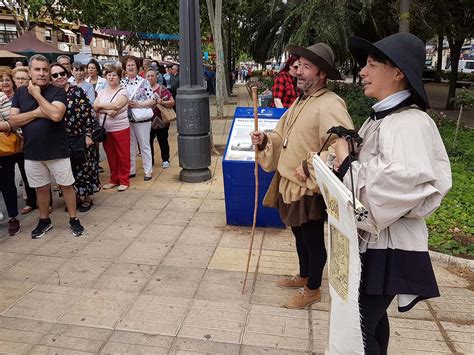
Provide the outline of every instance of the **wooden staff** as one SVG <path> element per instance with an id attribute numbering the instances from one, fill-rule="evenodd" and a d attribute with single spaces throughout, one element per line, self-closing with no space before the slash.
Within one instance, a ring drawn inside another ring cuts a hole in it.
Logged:
<path id="1" fill-rule="evenodd" d="M 252 251 L 254 239 L 256 224 L 257 213 L 258 207 L 258 190 L 259 185 L 258 180 L 258 150 L 255 146 L 255 164 L 254 168 L 255 182 L 255 191 L 254 208 L 252 229 L 247 261 L 245 275 L 242 290 L 243 295 L 245 290 L 247 280 Z M 254 131 L 258 131 L 258 99 L 257 88 L 255 85 L 252 89 L 252 94 L 254 113 Z M 255 282 L 255 274 L 254 276 L 254 284 Z"/>

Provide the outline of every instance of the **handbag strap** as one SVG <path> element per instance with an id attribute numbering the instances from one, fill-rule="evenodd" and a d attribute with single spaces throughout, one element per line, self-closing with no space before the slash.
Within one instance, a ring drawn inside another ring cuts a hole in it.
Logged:
<path id="1" fill-rule="evenodd" d="M 112 97 L 110 101 L 111 104 L 112 102 L 116 96 L 123 88 L 121 86 L 121 89 L 120 87 Z M 105 114 L 102 125 L 100 126 L 104 127 L 106 119 L 108 114 L 106 112 Z"/>

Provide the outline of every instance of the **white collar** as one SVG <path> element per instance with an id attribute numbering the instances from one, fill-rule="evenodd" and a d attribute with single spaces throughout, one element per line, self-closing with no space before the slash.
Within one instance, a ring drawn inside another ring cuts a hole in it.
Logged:
<path id="1" fill-rule="evenodd" d="M 403 90 L 398 92 L 397 92 L 387 97 L 373 105 L 372 108 L 375 112 L 386 110 L 393 107 L 397 105 L 409 97 L 410 97 L 411 93 L 407 90 Z"/>

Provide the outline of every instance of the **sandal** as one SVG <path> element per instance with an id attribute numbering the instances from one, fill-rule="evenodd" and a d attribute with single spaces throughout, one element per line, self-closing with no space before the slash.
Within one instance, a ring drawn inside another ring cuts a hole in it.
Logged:
<path id="1" fill-rule="evenodd" d="M 27 214 L 33 211 L 33 207 L 29 206 L 24 206 L 26 207 L 22 208 L 20 212 L 22 213 L 20 214 Z"/>
<path id="2" fill-rule="evenodd" d="M 81 212 L 86 212 L 90 210 L 93 204 L 93 201 L 91 200 L 89 201 L 83 201 L 81 205 L 78 207 L 78 211 Z"/>

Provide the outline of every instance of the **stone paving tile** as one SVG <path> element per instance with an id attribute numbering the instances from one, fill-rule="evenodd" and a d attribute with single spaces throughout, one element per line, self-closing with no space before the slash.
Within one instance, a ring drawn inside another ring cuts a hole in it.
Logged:
<path id="1" fill-rule="evenodd" d="M 167 247 L 173 245 L 182 233 L 185 227 L 183 226 L 161 225 L 153 221 L 143 230 L 135 240 L 139 242 L 143 242 L 162 243 Z"/>
<path id="2" fill-rule="evenodd" d="M 146 207 L 142 206 L 138 203 L 133 207 L 132 207 L 127 211 L 120 217 L 120 221 L 138 223 L 143 225 L 147 225 L 149 223 L 159 215 L 162 210 L 157 209 L 153 207 Z"/>
<path id="3" fill-rule="evenodd" d="M 226 219 L 224 211 L 218 212 L 208 212 L 198 211 L 191 220 L 189 224 L 190 226 L 201 227 L 212 227 L 217 228 L 222 227 L 222 228 L 226 226 Z"/>
<path id="4" fill-rule="evenodd" d="M 212 199 L 208 197 L 208 198 L 204 199 L 199 209 L 200 212 L 210 212 L 212 213 L 225 211 L 225 201 L 222 199 L 216 199 L 212 198 Z"/>
<path id="5" fill-rule="evenodd" d="M 79 252 L 90 242 L 90 238 L 67 238 L 69 239 L 61 238 L 54 238 L 44 245 L 35 251 L 34 254 L 39 255 L 51 256 L 64 257 L 71 257 L 75 256 Z"/>
<path id="6" fill-rule="evenodd" d="M 220 239 L 223 233 L 222 228 L 217 228 L 195 227 L 186 227 L 179 238 L 177 242 L 179 244 L 204 245 L 216 246 Z"/>
<path id="7" fill-rule="evenodd" d="M 30 344 L 18 342 L 0 340 L 0 353 L 9 354 L 27 354 L 27 353 L 32 347 L 32 345 Z"/>
<path id="8" fill-rule="evenodd" d="M 297 257 L 294 252 L 272 251 L 263 250 L 260 261 L 259 272 L 266 274 L 275 274 L 279 275 L 292 274 L 298 269 L 298 264 Z M 231 248 L 218 246 L 213 256 L 209 265 L 209 269 L 222 269 L 232 271 L 245 271 L 248 252 L 246 249 Z M 249 271 L 254 272 L 258 257 L 258 250 L 254 249 L 253 248 Z"/>
<path id="9" fill-rule="evenodd" d="M 113 209 L 117 209 L 117 205 L 126 210 L 127 209 L 132 206 L 144 195 L 142 191 L 127 190 L 126 192 L 116 193 L 115 192 L 109 197 L 101 203 L 101 208 L 105 206 Z"/>
<path id="10" fill-rule="evenodd" d="M 177 244 L 166 256 L 163 262 L 163 265 L 176 266 L 180 266 L 185 265 L 188 267 L 206 268 L 213 253 L 214 253 L 215 247 L 206 245 L 199 245 Z"/>
<path id="11" fill-rule="evenodd" d="M 84 291 L 81 289 L 61 286 L 39 285 L 13 305 L 14 306 L 4 313 L 8 316 L 15 316 L 50 321 L 55 321 L 67 310 L 68 310 Z"/>
<path id="12" fill-rule="evenodd" d="M 238 229 L 235 227 L 230 227 L 226 227 L 221 240 L 219 244 L 220 247 L 233 248 L 238 248 L 248 250 L 250 244 L 251 236 L 251 228 L 243 227 L 242 229 Z M 264 232 L 258 229 L 257 228 L 254 235 L 253 250 L 259 250 L 263 235 Z"/>
<path id="13" fill-rule="evenodd" d="M 114 222 L 103 231 L 99 236 L 103 239 L 124 240 L 132 240 L 136 238 L 143 230 L 147 224 L 130 222 L 120 220 L 115 222 Z"/>
<path id="14" fill-rule="evenodd" d="M 49 231 L 44 237 L 38 240 L 32 240 L 30 235 L 29 235 L 24 231 L 17 235 L 1 242 L 0 245 L 2 252 L 18 253 L 25 254 L 30 254 L 44 245 L 50 240 L 54 238 L 58 235 L 59 231 L 53 228 L 53 230 Z"/>
<path id="15" fill-rule="evenodd" d="M 162 265 L 160 265 L 151 279 L 144 289 L 142 293 L 164 296 L 175 296 L 189 298 L 193 298 L 206 270 L 199 268 L 177 267 Z"/>
<path id="16" fill-rule="evenodd" d="M 22 281 L 40 282 L 47 278 L 52 273 L 59 269 L 61 265 L 65 263 L 67 259 L 63 258 L 49 256 L 29 255 L 17 263 L 2 274 L 3 278 Z"/>
<path id="17" fill-rule="evenodd" d="M 88 259 L 87 257 L 78 256 L 68 260 L 55 272 L 50 275 L 44 282 L 48 284 L 59 285 L 63 285 L 73 287 L 88 287 L 101 276 L 110 265 L 112 261 L 101 261 Z"/>
<path id="18" fill-rule="evenodd" d="M 246 345 L 242 345 L 241 349 L 241 353 L 243 354 L 250 355 L 263 355 L 267 354 L 282 355 L 290 355 L 305 354 L 309 354 L 311 353 L 307 351 L 295 351 L 283 349 L 277 349 L 269 347 L 253 346 Z M 313 352 L 311 354 L 317 354 L 319 353 Z"/>
<path id="19" fill-rule="evenodd" d="M 45 322 L 26 319 L 5 317 L 1 316 L 0 319 L 0 342 L 14 342 L 32 344 L 38 343 L 42 337 L 53 324 Z M 8 351 L 0 346 L 0 353 L 5 353 Z"/>
<path id="20" fill-rule="evenodd" d="M 31 282 L 10 280 L 0 279 L 0 314 L 5 311 L 19 299 L 33 288 L 36 284 Z"/>
<path id="21" fill-rule="evenodd" d="M 244 273 L 218 270 L 208 270 L 199 286 L 198 291 L 195 297 L 198 299 L 230 301 L 248 301 L 251 296 L 250 292 L 246 292 L 243 296 L 241 292 L 244 277 Z M 251 281 L 247 282 L 250 288 Z"/>
<path id="22" fill-rule="evenodd" d="M 168 349 L 161 348 L 134 344 L 127 344 L 115 342 L 108 342 L 99 354 L 144 354 L 142 355 L 149 354 L 168 354 Z"/>
<path id="23" fill-rule="evenodd" d="M 0 251 L 0 272 L 3 272 L 8 269 L 14 265 L 19 261 L 25 258 L 26 256 L 25 254 L 4 252 Z"/>
<path id="24" fill-rule="evenodd" d="M 157 267 L 153 265 L 140 264 L 120 263 L 117 262 L 112 264 L 99 278 L 92 286 L 92 288 L 106 290 L 116 290 L 128 292 L 140 292 L 141 290 L 150 279 Z"/>
<path id="25" fill-rule="evenodd" d="M 396 352 L 400 349 L 406 351 L 412 351 L 412 353 L 415 351 L 440 352 L 450 353 L 450 349 L 444 341 L 439 341 L 415 339 L 401 338 L 395 337 L 391 337 L 389 346 L 392 351 Z"/>
<path id="26" fill-rule="evenodd" d="M 142 208 L 160 210 L 164 209 L 168 204 L 171 200 L 173 196 L 171 195 L 165 195 L 154 192 L 148 193 L 142 196 L 134 205 L 135 208 Z M 161 179 L 161 174 L 160 177 Z"/>
<path id="27" fill-rule="evenodd" d="M 58 321 L 61 323 L 112 329 L 122 316 L 136 297 L 137 293 L 130 293 L 114 290 L 107 291 L 92 289 L 88 289 L 65 313 Z"/>
<path id="28" fill-rule="evenodd" d="M 147 242 L 133 241 L 128 247 L 120 256 L 118 259 L 120 262 L 140 264 L 159 265 L 162 261 L 164 257 L 172 246 L 168 244 Z"/>
<path id="29" fill-rule="evenodd" d="M 169 355 L 208 354 L 216 354 L 237 355 L 239 354 L 240 346 L 239 344 L 223 343 L 217 342 L 210 340 L 205 340 L 189 338 L 182 337 L 178 336 L 170 351 Z M 245 352 L 241 354 L 246 354 Z"/>
<path id="30" fill-rule="evenodd" d="M 60 352 L 72 350 L 73 351 L 77 351 L 89 353 L 97 353 L 103 345 L 112 334 L 112 330 L 108 330 L 70 325 L 62 324 L 57 324 L 43 336 L 39 344 L 52 350 Z"/>
<path id="31" fill-rule="evenodd" d="M 467 280 L 460 277 L 441 266 L 434 264 L 433 268 L 435 272 L 437 282 L 439 287 L 460 287 L 464 288 L 469 286 L 469 282 Z"/>
<path id="32" fill-rule="evenodd" d="M 202 199 L 196 198 L 189 198 L 178 197 L 174 198 L 169 202 L 164 210 L 167 211 L 183 211 L 194 212 L 198 210 L 203 201 Z"/>
<path id="33" fill-rule="evenodd" d="M 130 308 L 117 325 L 116 329 L 121 330 L 174 336 L 176 335 L 192 300 L 191 298 L 161 296 L 149 295 L 140 295 L 134 302 Z"/>
<path id="34" fill-rule="evenodd" d="M 308 311 L 304 310 L 290 310 L 279 307 L 275 307 L 262 305 L 251 305 L 250 314 L 243 338 L 242 344 L 292 350 L 305 351 L 309 351 L 309 334 Z"/>
<path id="35" fill-rule="evenodd" d="M 131 240 L 114 240 L 113 243 L 108 239 L 97 237 L 81 250 L 78 254 L 79 256 L 94 260 L 108 260 L 113 261 L 125 251 L 132 242 Z"/>
<path id="36" fill-rule="evenodd" d="M 195 299 L 193 304 L 182 325 L 179 331 L 179 336 L 184 337 L 200 339 L 204 339 L 221 342 L 238 344 L 240 341 L 245 322 L 248 306 L 248 302 L 238 302 L 203 300 Z"/>
<path id="37" fill-rule="evenodd" d="M 159 224 L 170 225 L 186 226 L 192 218 L 195 212 L 191 211 L 183 211 L 167 210 L 163 210 L 158 216 L 158 217 L 154 219 L 153 223 Z"/>

